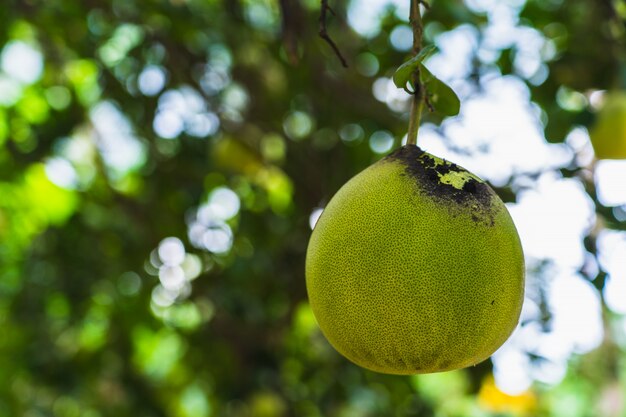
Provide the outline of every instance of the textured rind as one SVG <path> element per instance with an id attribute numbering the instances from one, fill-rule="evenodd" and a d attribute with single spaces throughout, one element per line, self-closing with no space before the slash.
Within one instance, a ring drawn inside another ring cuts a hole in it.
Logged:
<path id="1" fill-rule="evenodd" d="M 470 209 L 473 196 L 459 202 L 436 195 L 411 174 L 406 159 L 389 157 L 367 168 L 342 187 L 327 205 L 312 234 L 307 252 L 306 281 L 311 307 L 325 336 L 339 352 L 358 365 L 379 372 L 395 374 L 408 374 L 440 372 L 474 365 L 486 359 L 506 340 L 517 324 L 522 306 L 524 287 L 524 260 L 519 237 L 505 205 L 487 185 L 485 189 L 491 197 L 487 203 L 473 202 L 488 208 L 490 221 L 478 221 Z"/>

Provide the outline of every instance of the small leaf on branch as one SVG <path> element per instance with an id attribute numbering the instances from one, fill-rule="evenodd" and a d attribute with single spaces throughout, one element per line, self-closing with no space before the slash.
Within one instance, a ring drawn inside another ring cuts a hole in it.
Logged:
<path id="1" fill-rule="evenodd" d="M 460 100 L 454 91 L 446 84 L 433 75 L 424 65 L 420 63 L 420 80 L 426 89 L 429 102 L 435 110 L 445 116 L 454 116 L 458 114 L 460 109 Z"/>
<path id="2" fill-rule="evenodd" d="M 393 76 L 393 80 L 395 85 L 399 88 L 405 88 L 407 83 L 411 80 L 413 74 L 420 64 L 434 52 L 435 52 L 436 48 L 434 45 L 429 45 L 421 50 L 418 54 L 402 64 L 396 71 Z"/>

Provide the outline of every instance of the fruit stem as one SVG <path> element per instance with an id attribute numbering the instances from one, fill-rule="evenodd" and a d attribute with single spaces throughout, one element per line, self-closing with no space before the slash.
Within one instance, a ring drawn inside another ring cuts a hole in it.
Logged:
<path id="1" fill-rule="evenodd" d="M 413 73 L 414 92 L 411 102 L 411 108 L 409 120 L 409 124 L 407 138 L 407 144 L 416 145 L 421 116 L 424 106 L 425 99 L 424 88 L 420 81 L 419 66 Z M 421 0 L 411 0 L 410 15 L 410 21 L 413 33 L 413 45 L 412 52 L 414 56 L 418 54 L 422 48 L 423 25 L 420 10 L 420 6 Z"/>

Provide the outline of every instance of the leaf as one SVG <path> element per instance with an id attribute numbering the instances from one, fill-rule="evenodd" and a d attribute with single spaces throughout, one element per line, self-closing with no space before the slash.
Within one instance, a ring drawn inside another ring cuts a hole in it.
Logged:
<path id="1" fill-rule="evenodd" d="M 460 100 L 454 91 L 446 84 L 433 75 L 423 64 L 420 64 L 420 80 L 427 92 L 428 98 L 434 109 L 445 116 L 454 116 L 458 114 L 460 109 Z"/>
<path id="2" fill-rule="evenodd" d="M 413 74 L 419 65 L 434 52 L 435 52 L 436 48 L 434 45 L 429 45 L 421 50 L 418 54 L 402 64 L 396 71 L 393 76 L 393 80 L 395 85 L 399 88 L 405 88 L 408 81 L 409 82 Z"/>

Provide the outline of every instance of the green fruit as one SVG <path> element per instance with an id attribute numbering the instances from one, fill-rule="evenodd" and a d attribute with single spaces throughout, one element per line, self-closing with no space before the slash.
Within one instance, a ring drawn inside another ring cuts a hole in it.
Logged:
<path id="1" fill-rule="evenodd" d="M 517 324 L 523 300 L 524 284 L 524 259 L 518 234 L 506 207 L 489 186 L 465 169 L 426 153 L 416 146 L 408 145 L 399 149 L 354 177 L 338 191 L 324 210 L 311 236 L 306 258 L 306 282 L 311 307 L 325 336 L 338 351 L 356 364 L 374 371 L 393 374 L 409 374 L 445 371 L 474 365 L 486 359 L 506 340 Z"/>
<path id="2" fill-rule="evenodd" d="M 626 159 L 626 92 L 621 91 L 608 93 L 604 104 L 599 113 L 596 121 L 590 133 L 591 140 L 597 159 Z"/>

